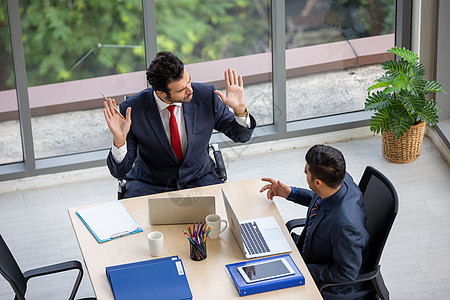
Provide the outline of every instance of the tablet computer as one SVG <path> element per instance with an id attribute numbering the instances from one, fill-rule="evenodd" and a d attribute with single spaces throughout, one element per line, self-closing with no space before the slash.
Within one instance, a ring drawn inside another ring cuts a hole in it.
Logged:
<path id="1" fill-rule="evenodd" d="M 258 281 L 290 275 L 295 273 L 293 269 L 284 258 L 279 258 L 277 259 L 271 260 L 255 263 L 253 264 L 251 263 L 244 266 L 237 267 L 237 269 L 247 283 L 257 282 Z"/>

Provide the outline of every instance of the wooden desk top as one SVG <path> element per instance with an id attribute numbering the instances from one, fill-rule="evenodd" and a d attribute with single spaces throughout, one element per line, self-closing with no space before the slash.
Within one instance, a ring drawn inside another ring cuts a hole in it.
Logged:
<path id="1" fill-rule="evenodd" d="M 99 244 L 90 232 L 75 213 L 79 209 L 89 207 L 85 206 L 67 209 L 96 295 L 98 300 L 113 299 L 113 295 L 105 271 L 105 267 L 115 265 L 151 259 L 148 247 L 147 234 L 152 231 L 161 231 L 164 235 L 164 244 L 162 256 L 178 255 L 182 260 L 194 299 L 225 299 L 240 298 L 236 289 L 225 268 L 226 264 L 246 260 L 228 227 L 217 239 L 207 239 L 207 259 L 200 262 L 192 261 L 189 256 L 189 243 L 182 233 L 188 225 L 150 225 L 148 209 L 148 198 L 153 197 L 176 196 L 216 196 L 216 211 L 221 217 L 226 218 L 221 189 L 223 188 L 239 219 L 243 220 L 267 216 L 274 216 L 293 250 L 290 254 L 304 276 L 306 282 L 304 286 L 295 287 L 247 296 L 246 299 L 322 299 L 320 294 L 310 274 L 288 232 L 280 215 L 274 203 L 266 199 L 264 194 L 258 192 L 264 184 L 259 178 L 244 181 L 234 182 L 167 193 L 120 200 L 124 206 L 144 231 Z"/>

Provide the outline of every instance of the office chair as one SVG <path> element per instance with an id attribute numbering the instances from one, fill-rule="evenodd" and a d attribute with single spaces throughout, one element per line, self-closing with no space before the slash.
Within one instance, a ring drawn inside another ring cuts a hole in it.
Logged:
<path id="1" fill-rule="evenodd" d="M 367 217 L 366 226 L 368 232 L 370 236 L 369 245 L 369 255 L 366 261 L 362 267 L 366 272 L 358 276 L 355 281 L 335 283 L 327 282 L 322 282 L 317 285 L 320 291 L 327 287 L 345 285 L 350 283 L 371 282 L 375 290 L 376 295 L 383 300 L 389 299 L 389 292 L 385 284 L 381 273 L 379 264 L 384 247 L 396 216 L 398 212 L 398 197 L 394 187 L 387 177 L 371 166 L 367 166 L 358 185 L 363 195 L 364 204 Z M 296 219 L 285 223 L 290 233 L 294 227 L 305 226 L 305 219 Z"/>
<path id="2" fill-rule="evenodd" d="M 25 292 L 26 294 L 28 280 L 34 277 L 57 273 L 60 272 L 72 270 L 78 270 L 78 274 L 69 299 L 74 299 L 80 285 L 83 275 L 83 271 L 81 263 L 75 260 L 60 263 L 42 267 L 22 272 L 15 259 L 0 233 L 0 273 L 10 284 L 15 294 L 15 300 L 25 300 Z M 94 298 L 85 298 L 88 299 L 96 299 Z"/>

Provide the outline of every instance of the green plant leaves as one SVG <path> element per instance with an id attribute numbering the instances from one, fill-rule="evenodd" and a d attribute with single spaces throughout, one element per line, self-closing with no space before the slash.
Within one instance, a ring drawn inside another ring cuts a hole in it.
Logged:
<path id="1" fill-rule="evenodd" d="M 365 110 L 381 110 L 390 105 L 389 96 L 380 91 L 378 91 L 378 92 L 371 95 L 366 99 L 365 108 Z"/>
<path id="2" fill-rule="evenodd" d="M 431 126 L 436 124 L 438 121 L 438 112 L 440 111 L 438 107 L 436 102 L 433 100 L 426 100 L 423 106 L 419 112 L 418 110 L 417 119 L 417 120 L 422 121 L 424 121 Z"/>
<path id="3" fill-rule="evenodd" d="M 388 120 L 389 120 L 389 109 L 385 109 L 377 112 L 371 117 L 370 126 L 370 130 L 377 133 L 390 131 L 390 128 Z"/>
<path id="4" fill-rule="evenodd" d="M 394 47 L 389 50 L 387 50 L 387 51 L 399 56 L 404 60 L 410 62 L 408 63 L 412 63 L 418 60 L 420 58 L 415 53 L 404 47 L 402 48 L 398 47 Z"/>
<path id="5" fill-rule="evenodd" d="M 435 101 L 426 99 L 427 94 L 439 92 L 445 92 L 444 87 L 438 82 L 424 80 L 425 70 L 417 55 L 405 48 L 394 47 L 387 51 L 398 55 L 401 59 L 397 61 L 393 60 L 388 61 L 381 64 L 386 73 L 381 77 L 377 79 L 375 84 L 368 88 L 368 96 L 365 102 L 365 110 L 374 110 L 375 114 L 371 118 L 370 125 L 370 129 L 377 133 L 387 131 L 392 131 L 397 138 L 403 135 L 415 122 L 425 122 L 430 125 L 435 125 L 438 121 L 438 114 L 439 110 Z M 370 92 L 376 89 L 380 89 L 375 92 Z"/>
<path id="6" fill-rule="evenodd" d="M 426 93 L 441 92 L 443 92 L 447 94 L 444 89 L 443 85 L 435 81 L 427 81 L 425 84 L 425 85 L 424 89 Z"/>

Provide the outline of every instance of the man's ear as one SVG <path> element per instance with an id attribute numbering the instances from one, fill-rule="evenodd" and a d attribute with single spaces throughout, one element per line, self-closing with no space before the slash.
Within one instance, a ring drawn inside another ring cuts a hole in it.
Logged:
<path id="1" fill-rule="evenodd" d="M 320 179 L 316 179 L 318 178 L 314 179 L 314 183 L 317 188 L 322 188 L 324 184 L 324 182 Z"/>
<path id="2" fill-rule="evenodd" d="M 156 95 L 161 99 L 165 99 L 167 98 L 167 94 L 165 92 L 159 91 L 155 91 Z"/>

